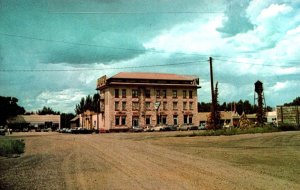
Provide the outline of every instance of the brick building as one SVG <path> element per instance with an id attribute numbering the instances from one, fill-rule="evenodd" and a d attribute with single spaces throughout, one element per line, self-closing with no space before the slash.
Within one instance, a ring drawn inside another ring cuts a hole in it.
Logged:
<path id="1" fill-rule="evenodd" d="M 109 78 L 103 76 L 97 80 L 97 89 L 100 95 L 100 112 L 102 115 L 100 128 L 111 131 L 115 130 L 124 131 L 134 126 L 146 127 L 147 125 L 152 126 L 159 124 L 177 125 L 185 123 L 193 123 L 198 125 L 197 108 L 198 99 L 197 98 L 197 89 L 200 88 L 199 83 L 199 78 L 189 75 L 164 74 L 160 73 L 148 73 L 126 72 L 121 72 Z"/>

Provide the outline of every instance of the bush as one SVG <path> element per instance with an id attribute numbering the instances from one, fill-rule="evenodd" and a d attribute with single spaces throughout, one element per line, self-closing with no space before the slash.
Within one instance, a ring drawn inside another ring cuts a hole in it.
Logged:
<path id="1" fill-rule="evenodd" d="M 1 139 L 0 142 L 0 156 L 8 156 L 8 157 L 13 155 L 20 154 L 24 153 L 25 144 L 23 140 L 4 139 L 3 139 Z"/>
<path id="2" fill-rule="evenodd" d="M 282 123 L 284 124 L 279 124 L 278 129 L 280 129 L 282 131 L 290 131 L 299 130 L 300 128 L 300 126 L 299 126 L 295 124 L 294 124 Z"/>

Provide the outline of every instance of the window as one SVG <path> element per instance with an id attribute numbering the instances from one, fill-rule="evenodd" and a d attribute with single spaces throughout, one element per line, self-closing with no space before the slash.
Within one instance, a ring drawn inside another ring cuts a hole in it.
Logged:
<path id="1" fill-rule="evenodd" d="M 151 116 L 146 116 L 146 125 L 150 125 L 151 123 Z"/>
<path id="2" fill-rule="evenodd" d="M 193 91 L 191 89 L 189 92 L 189 98 L 192 99 L 193 97 Z"/>
<path id="3" fill-rule="evenodd" d="M 147 110 L 150 110 L 150 102 L 147 102 L 146 101 L 145 106 Z"/>
<path id="4" fill-rule="evenodd" d="M 167 117 L 168 116 L 165 115 L 161 116 L 161 120 L 162 124 L 166 124 L 167 122 Z"/>
<path id="5" fill-rule="evenodd" d="M 115 125 L 117 125 L 115 126 L 120 125 L 120 116 L 115 116 Z"/>
<path id="6" fill-rule="evenodd" d="M 166 98 L 167 94 L 166 92 L 168 92 L 166 90 L 162 90 L 162 97 L 165 98 Z"/>
<path id="7" fill-rule="evenodd" d="M 115 110 L 119 110 L 119 102 L 115 102 Z"/>
<path id="8" fill-rule="evenodd" d="M 192 118 L 192 116 L 187 117 L 189 118 L 189 124 L 192 124 L 193 123 Z"/>
<path id="9" fill-rule="evenodd" d="M 132 110 L 136 110 L 134 111 L 139 110 L 139 103 L 137 102 L 132 102 Z"/>
<path id="10" fill-rule="evenodd" d="M 122 98 L 126 98 L 126 89 L 122 89 Z"/>
<path id="11" fill-rule="evenodd" d="M 187 96 L 187 91 L 185 90 L 183 90 L 183 98 L 185 99 Z"/>
<path id="12" fill-rule="evenodd" d="M 122 102 L 122 110 L 126 110 L 126 102 Z"/>
<path id="13" fill-rule="evenodd" d="M 183 110 L 186 110 L 187 108 L 187 102 L 183 102 Z"/>
<path id="14" fill-rule="evenodd" d="M 119 98 L 119 89 L 115 89 L 115 98 Z"/>
<path id="15" fill-rule="evenodd" d="M 147 89 L 145 91 L 145 96 L 146 98 L 150 98 L 150 91 L 151 90 Z"/>
<path id="16" fill-rule="evenodd" d="M 122 116 L 121 119 L 121 125 L 126 125 L 126 116 Z"/>
<path id="17" fill-rule="evenodd" d="M 159 98 L 160 98 L 160 90 L 156 90 L 156 97 Z"/>
<path id="18" fill-rule="evenodd" d="M 189 109 L 192 110 L 193 110 L 193 102 L 189 102 Z"/>
<path id="19" fill-rule="evenodd" d="M 177 115 L 173 115 L 173 121 L 174 125 L 177 125 L 178 123 L 178 116 Z"/>
<path id="20" fill-rule="evenodd" d="M 173 102 L 173 110 L 177 110 L 177 105 L 179 104 L 177 102 Z"/>
<path id="21" fill-rule="evenodd" d="M 184 124 L 187 124 L 188 122 L 188 116 L 186 115 L 184 115 Z"/>
<path id="22" fill-rule="evenodd" d="M 167 110 L 167 102 L 163 102 L 163 110 Z"/>
<path id="23" fill-rule="evenodd" d="M 133 89 L 132 92 L 132 98 L 138 98 L 138 90 L 137 89 Z"/>
<path id="24" fill-rule="evenodd" d="M 173 98 L 177 98 L 177 90 L 173 90 Z"/>

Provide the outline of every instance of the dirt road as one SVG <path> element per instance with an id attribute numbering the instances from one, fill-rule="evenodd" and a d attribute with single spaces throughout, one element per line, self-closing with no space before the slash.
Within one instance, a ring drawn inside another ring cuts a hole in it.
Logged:
<path id="1" fill-rule="evenodd" d="M 0 158 L 0 170 L 1 174 L 0 181 L 0 189 L 173 189 L 171 190 L 180 189 L 300 189 L 300 184 L 295 182 L 256 172 L 236 167 L 221 161 L 197 156 L 168 148 L 154 143 L 162 139 L 168 144 L 168 137 L 160 138 L 156 138 L 161 134 L 157 133 L 144 137 L 143 134 L 127 134 L 123 133 L 92 135 L 78 135 L 51 133 L 27 133 L 19 138 L 25 139 L 26 145 L 25 154 L 18 158 Z M 182 139 L 177 137 L 176 141 L 180 141 Z M 175 141 L 172 137 L 169 141 Z"/>

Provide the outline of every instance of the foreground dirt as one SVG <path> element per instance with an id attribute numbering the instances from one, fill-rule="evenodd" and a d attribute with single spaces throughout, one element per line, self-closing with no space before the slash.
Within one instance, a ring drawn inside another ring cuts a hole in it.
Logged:
<path id="1" fill-rule="evenodd" d="M 0 158 L 0 189 L 174 189 L 296 189 L 300 189 L 300 182 L 289 178 L 276 175 L 247 167 L 242 167 L 222 159 L 217 155 L 208 153 L 223 149 L 222 143 L 234 142 L 238 139 L 241 144 L 245 139 L 261 137 L 263 139 L 271 137 L 277 139 L 283 136 L 289 138 L 289 135 L 295 139 L 300 140 L 300 132 L 293 132 L 289 133 L 279 133 L 252 135 L 244 135 L 228 137 L 191 137 L 181 138 L 169 137 L 175 133 L 150 133 L 132 134 L 128 133 L 91 135 L 78 135 L 51 133 L 18 133 L 15 138 L 23 138 L 26 144 L 25 154 L 18 158 Z M 298 163 L 300 158 L 299 148 L 297 146 L 291 147 L 286 148 L 293 148 L 293 159 Z M 209 142 L 212 146 L 205 149 L 201 146 L 205 142 Z M 300 176 L 299 165 L 294 176 Z M 234 160 L 234 154 L 228 154 L 230 159 Z"/>

